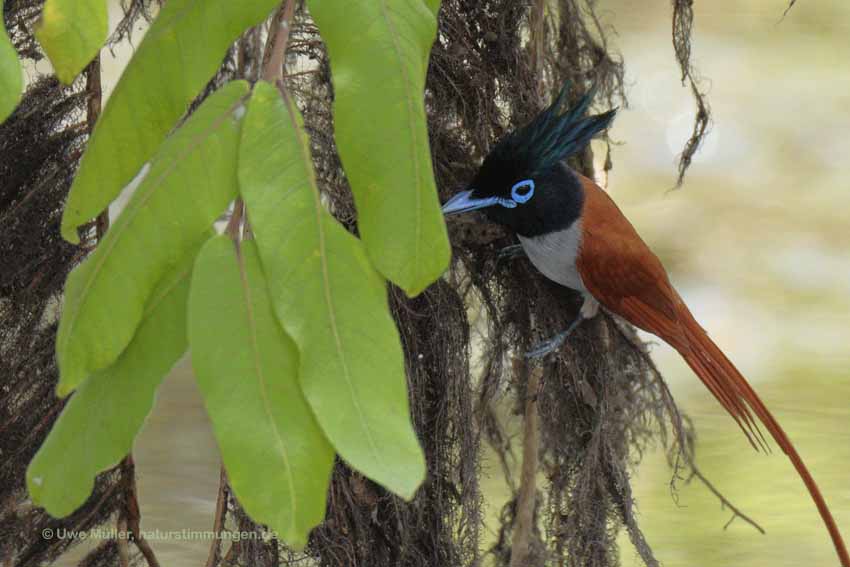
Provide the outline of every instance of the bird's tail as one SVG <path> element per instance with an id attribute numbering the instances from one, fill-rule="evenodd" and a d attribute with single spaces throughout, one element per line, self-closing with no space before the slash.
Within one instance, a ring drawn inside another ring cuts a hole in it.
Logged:
<path id="1" fill-rule="evenodd" d="M 681 320 L 688 344 L 680 347 L 680 353 L 688 364 L 717 399 L 743 429 L 751 443 L 757 448 L 756 443 L 765 447 L 765 442 L 753 418 L 753 413 L 767 429 L 776 442 L 788 456 L 807 488 L 816 505 L 829 533 L 843 567 L 850 567 L 850 555 L 831 513 L 815 481 L 792 443 L 782 428 L 743 376 L 702 329 L 684 305 L 680 304 L 682 312 Z"/>

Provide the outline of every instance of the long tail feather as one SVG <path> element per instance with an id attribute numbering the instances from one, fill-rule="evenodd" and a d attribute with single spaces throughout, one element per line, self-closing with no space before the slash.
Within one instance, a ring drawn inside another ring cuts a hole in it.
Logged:
<path id="1" fill-rule="evenodd" d="M 790 460 L 803 481 L 815 503 L 832 540 L 843 567 L 850 567 L 850 555 L 831 513 L 815 481 L 788 436 L 743 376 L 708 336 L 682 304 L 681 320 L 688 344 L 680 347 L 680 354 L 727 411 L 744 430 L 751 444 L 755 447 L 754 439 L 744 427 L 745 423 L 751 433 L 755 429 L 758 443 L 766 447 L 766 443 L 757 426 L 753 426 L 751 412 L 755 414 Z"/>
<path id="2" fill-rule="evenodd" d="M 722 376 L 718 377 L 713 373 L 711 367 L 706 365 L 703 359 L 690 353 L 683 353 L 683 357 L 692 369 L 700 378 L 714 396 L 732 417 L 741 429 L 749 443 L 756 451 L 767 450 L 757 423 L 752 415 L 748 406 L 738 397 L 734 393 L 730 394 Z"/>

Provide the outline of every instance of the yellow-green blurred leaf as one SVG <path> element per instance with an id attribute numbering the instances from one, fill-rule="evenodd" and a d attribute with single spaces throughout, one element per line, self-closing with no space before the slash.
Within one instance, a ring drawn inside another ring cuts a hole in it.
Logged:
<path id="1" fill-rule="evenodd" d="M 382 274 L 412 295 L 418 294 L 446 270 L 450 257 L 449 244 L 434 182 L 424 106 L 424 86 L 430 50 L 436 36 L 436 0 L 378 0 L 363 2 L 340 2 L 332 0 L 308 0 L 308 5 L 328 49 L 333 79 L 335 137 L 346 175 L 352 187 L 358 212 L 358 228 L 372 262 Z"/>
<path id="2" fill-rule="evenodd" d="M 66 283 L 64 305 L 58 331 L 56 348 L 60 371 L 59 394 L 66 395 L 94 371 L 111 365 L 130 341 L 141 319 L 144 305 L 157 282 L 206 236 L 212 224 L 237 193 L 236 166 L 241 116 L 244 112 L 243 100 L 248 90 L 247 82 L 237 81 L 227 85 L 211 96 L 162 146 L 156 157 L 140 171 L 141 182 L 125 208 L 92 255 L 72 271 Z"/>
<path id="3" fill-rule="evenodd" d="M 248 240 L 238 246 L 222 235 L 208 242 L 199 255 L 193 276 L 189 306 L 189 329 L 193 365 L 222 456 L 231 486 L 239 501 L 254 520 L 269 525 L 287 544 L 299 548 L 306 544 L 308 532 L 324 518 L 326 494 L 335 455 L 321 431 L 299 388 L 297 376 L 298 353 L 290 338 L 284 333 L 275 317 L 255 244 Z"/>
<path id="4" fill-rule="evenodd" d="M 19 102 L 23 86 L 23 75 L 17 53 L 8 36 L 2 17 L 0 17 L 0 122 L 4 121 L 12 112 Z"/>
<path id="5" fill-rule="evenodd" d="M 108 31 L 108 16 L 106 0 L 46 0 L 35 35 L 48 56 L 60 81 L 69 85 L 88 63 L 97 55 L 107 39 Z"/>
<path id="6" fill-rule="evenodd" d="M 436 17 L 438 13 L 441 5 L 441 0 L 424 0 L 427 6 Z"/>
<path id="7" fill-rule="evenodd" d="M 64 210 L 61 229 L 63 237 L 72 242 L 78 242 L 76 228 L 98 215 L 120 192 L 144 163 L 152 157 L 165 137 L 218 68 L 229 46 L 245 29 L 262 21 L 280 0 L 204 0 L 168 0 L 146 34 L 123 74 L 98 121 L 75 178 Z"/>
<path id="8" fill-rule="evenodd" d="M 424 458 L 410 421 L 403 357 L 400 341 L 388 308 L 385 281 L 373 269 L 360 241 L 348 232 L 324 209 L 316 186 L 308 140 L 303 130 L 300 114 L 291 100 L 284 101 L 272 85 L 262 82 L 257 84 L 250 102 L 240 147 L 239 179 L 278 318 L 300 350 L 299 375 L 302 389 L 325 433 L 339 454 L 358 470 L 403 497 L 410 498 L 425 476 Z"/>

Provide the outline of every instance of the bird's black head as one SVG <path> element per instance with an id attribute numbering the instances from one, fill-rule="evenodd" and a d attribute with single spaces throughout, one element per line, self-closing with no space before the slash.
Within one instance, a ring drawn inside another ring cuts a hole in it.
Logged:
<path id="1" fill-rule="evenodd" d="M 446 215 L 479 209 L 483 209 L 491 220 L 509 227 L 522 236 L 535 236 L 568 227 L 579 216 L 583 202 L 583 195 L 577 177 L 564 163 L 565 159 L 581 150 L 595 134 L 607 128 L 615 114 L 616 110 L 593 116 L 584 116 L 595 92 L 593 88 L 573 108 L 563 111 L 568 89 L 566 84 L 555 102 L 525 126 L 506 135 L 486 157 L 468 190 L 460 192 L 442 206 Z"/>

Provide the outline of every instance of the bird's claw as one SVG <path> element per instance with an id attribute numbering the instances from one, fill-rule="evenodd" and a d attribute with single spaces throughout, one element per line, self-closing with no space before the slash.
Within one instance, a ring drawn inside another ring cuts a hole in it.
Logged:
<path id="1" fill-rule="evenodd" d="M 505 261 L 510 260 L 521 257 L 525 255 L 524 249 L 523 249 L 521 244 L 513 244 L 515 245 L 510 245 L 503 248 L 497 253 L 497 262 Z"/>
<path id="2" fill-rule="evenodd" d="M 533 349 L 525 354 L 525 359 L 535 359 L 540 358 L 558 349 L 565 341 L 570 331 L 571 330 L 564 331 L 545 341 L 539 344 Z"/>
<path id="3" fill-rule="evenodd" d="M 581 311 L 566 330 L 561 332 L 547 340 L 539 344 L 530 351 L 525 354 L 525 358 L 530 360 L 540 358 L 560 348 L 571 333 L 580 325 L 584 318 Z"/>

